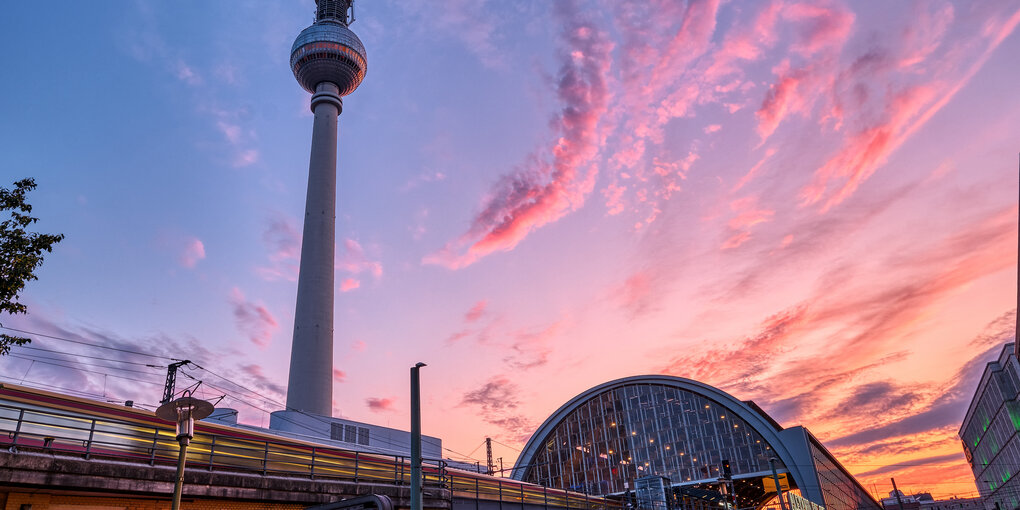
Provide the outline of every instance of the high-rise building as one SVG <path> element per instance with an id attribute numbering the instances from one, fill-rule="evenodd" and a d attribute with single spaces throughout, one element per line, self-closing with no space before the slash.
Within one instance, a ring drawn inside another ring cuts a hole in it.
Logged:
<path id="1" fill-rule="evenodd" d="M 315 22 L 299 34 L 292 48 L 290 63 L 294 75 L 302 87 L 312 94 L 311 105 L 314 117 L 305 212 L 287 398 L 287 410 L 304 412 L 322 416 L 332 416 L 334 269 L 338 117 L 343 107 L 342 97 L 354 91 L 364 78 L 367 68 L 367 56 L 362 42 L 349 28 L 353 0 L 316 0 Z"/>
<path id="2" fill-rule="evenodd" d="M 1020 468 L 1020 382 L 1020 368 L 1013 343 L 1008 343 L 1003 348 L 997 360 L 988 362 L 959 432 L 966 457 L 972 468 L 979 492 L 988 510 L 1015 510 L 1020 508 L 1020 476 L 1016 476 Z"/>

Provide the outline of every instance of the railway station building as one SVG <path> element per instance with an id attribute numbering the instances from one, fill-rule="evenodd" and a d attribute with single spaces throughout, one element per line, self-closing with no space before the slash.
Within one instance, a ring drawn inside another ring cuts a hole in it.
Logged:
<path id="1" fill-rule="evenodd" d="M 831 510 L 881 510 L 881 505 L 804 426 L 782 427 L 751 401 L 741 401 L 714 387 L 689 379 L 659 375 L 626 377 L 601 384 L 579 394 L 556 410 L 531 437 L 516 463 L 513 478 L 550 487 L 584 492 L 589 494 L 633 497 L 637 506 L 648 508 L 761 508 L 776 502 L 776 479 L 783 490 L 783 500 L 793 508 L 825 508 Z"/>

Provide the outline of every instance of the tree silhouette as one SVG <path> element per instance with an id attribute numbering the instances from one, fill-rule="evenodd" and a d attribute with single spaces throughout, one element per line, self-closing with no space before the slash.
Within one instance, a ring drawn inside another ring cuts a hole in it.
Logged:
<path id="1" fill-rule="evenodd" d="M 27 228 L 38 219 L 28 215 L 33 211 L 31 205 L 26 200 L 27 193 L 36 187 L 34 179 L 27 178 L 14 183 L 13 189 L 0 188 L 0 217 L 9 215 L 0 225 L 0 311 L 12 314 L 24 314 L 27 310 L 26 306 L 18 301 L 19 294 L 24 288 L 27 282 L 38 279 L 34 272 L 43 263 L 43 252 L 52 252 L 52 246 L 64 238 L 64 234 L 45 234 L 27 231 Z M 8 354 L 12 345 L 23 345 L 30 342 L 30 339 L 0 333 L 0 355 Z"/>

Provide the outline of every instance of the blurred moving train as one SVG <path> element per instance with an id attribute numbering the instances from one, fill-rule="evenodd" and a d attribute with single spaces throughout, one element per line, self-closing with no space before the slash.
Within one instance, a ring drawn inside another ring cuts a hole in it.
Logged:
<path id="1" fill-rule="evenodd" d="M 60 394 L 7 383 L 0 383 L 0 446 L 8 449 L 0 455 L 16 455 L 20 448 L 97 458 L 135 461 L 151 464 L 177 464 L 178 447 L 173 424 L 160 419 L 151 411 Z M 195 434 L 187 453 L 187 467 L 211 470 L 256 472 L 264 475 L 293 476 L 400 485 L 410 485 L 410 458 L 403 456 L 358 452 L 216 423 L 198 422 L 195 426 Z M 624 506 L 618 501 L 535 485 L 450 467 L 443 459 L 424 459 L 423 485 L 448 489 L 454 497 L 582 509 L 616 509 Z"/>

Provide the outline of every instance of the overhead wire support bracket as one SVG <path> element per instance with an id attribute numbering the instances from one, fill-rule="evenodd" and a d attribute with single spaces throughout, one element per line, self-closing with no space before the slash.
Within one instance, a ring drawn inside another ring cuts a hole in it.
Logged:
<path id="1" fill-rule="evenodd" d="M 173 399 L 176 376 L 177 369 L 192 362 L 189 359 L 169 364 L 167 368 L 167 377 L 165 385 L 163 399 L 159 402 L 162 404 L 169 402 Z"/>

